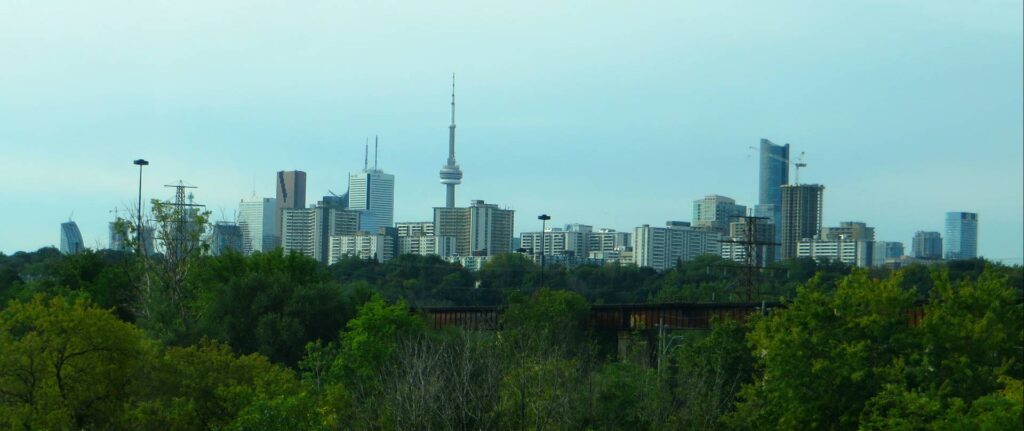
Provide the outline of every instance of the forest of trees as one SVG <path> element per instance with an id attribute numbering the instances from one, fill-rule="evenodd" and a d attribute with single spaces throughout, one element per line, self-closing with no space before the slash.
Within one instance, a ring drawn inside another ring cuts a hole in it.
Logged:
<path id="1" fill-rule="evenodd" d="M 596 333 L 586 324 L 591 303 L 726 302 L 744 300 L 736 265 L 711 255 L 662 272 L 632 267 L 546 268 L 541 287 L 540 268 L 521 255 L 499 255 L 476 274 L 435 257 L 402 256 L 387 263 L 350 259 L 325 268 L 306 256 L 280 253 L 210 256 L 197 249 L 174 259 L 104 251 L 64 256 L 52 248 L 0 257 L 0 429 L 330 430 L 335 429 L 633 429 L 898 429 L 1020 429 L 1024 418 L 1024 269 L 977 260 L 897 270 L 856 270 L 840 264 L 798 260 L 778 264 L 762 272 L 759 299 L 785 302 L 786 306 L 745 322 L 718 321 L 710 331 L 678 331 L 661 334 L 636 333 L 629 352 L 618 351 L 614 335 Z M 418 308 L 442 305 L 495 305 L 505 307 L 499 332 L 431 328 Z M 924 320 L 910 325 L 909 313 L 923 306 Z"/>

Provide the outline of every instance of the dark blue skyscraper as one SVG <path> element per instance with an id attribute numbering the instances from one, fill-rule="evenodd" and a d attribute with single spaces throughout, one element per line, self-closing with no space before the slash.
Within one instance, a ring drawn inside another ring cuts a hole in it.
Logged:
<path id="1" fill-rule="evenodd" d="M 61 224 L 60 251 L 65 254 L 77 254 L 85 249 L 83 240 L 79 229 L 77 225 L 74 221 L 69 221 Z"/>
<path id="2" fill-rule="evenodd" d="M 781 205 L 782 201 L 781 186 L 788 184 L 789 144 L 779 146 L 766 139 L 761 139 L 760 144 L 759 204 Z"/>
<path id="3" fill-rule="evenodd" d="M 756 216 L 769 218 L 774 225 L 775 243 L 781 243 L 782 237 L 782 197 L 781 186 L 788 184 L 789 150 L 789 144 L 779 146 L 766 139 L 761 139 L 760 144 L 759 200 L 755 210 Z M 781 251 L 777 245 L 775 256 L 781 256 Z"/>

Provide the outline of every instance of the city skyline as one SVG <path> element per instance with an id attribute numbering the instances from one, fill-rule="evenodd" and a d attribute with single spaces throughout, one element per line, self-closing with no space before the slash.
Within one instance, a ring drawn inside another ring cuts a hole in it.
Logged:
<path id="1" fill-rule="evenodd" d="M 459 74 L 459 165 L 465 172 L 455 206 L 479 199 L 511 207 L 519 213 L 515 233 L 540 229 L 535 214 L 552 214 L 552 225 L 580 223 L 629 231 L 637 226 L 690 219 L 692 201 L 708 194 L 725 195 L 750 208 L 757 204 L 758 157 L 748 149 L 763 137 L 808 155 L 800 180 L 828 187 L 823 226 L 856 219 L 876 227 L 877 240 L 910 243 L 915 231 L 942 231 L 946 211 L 977 212 L 984 222 L 979 232 L 979 255 L 994 258 L 1020 258 L 1024 234 L 1022 219 L 1021 31 L 1001 16 L 1021 16 L 1017 5 L 995 2 L 970 11 L 917 3 L 894 12 L 909 26 L 883 26 L 874 34 L 839 39 L 824 52 L 809 39 L 836 34 L 826 27 L 848 16 L 837 32 L 869 22 L 873 15 L 859 6 L 811 8 L 795 30 L 784 30 L 791 4 L 763 11 L 761 33 L 743 31 L 758 20 L 714 6 L 665 7 L 664 11 L 614 9 L 587 12 L 591 21 L 570 23 L 597 41 L 559 41 L 545 51 L 541 42 L 555 19 L 522 15 L 541 35 L 521 42 L 496 39 L 504 54 L 521 45 L 532 55 L 511 56 L 511 67 L 467 55 L 481 42 L 463 42 L 436 60 L 393 60 L 330 80 L 343 65 L 292 53 L 296 66 L 274 68 L 233 85 L 231 61 L 262 65 L 265 60 L 244 48 L 223 62 L 211 55 L 218 48 L 249 47 L 239 39 L 252 33 L 222 34 L 211 23 L 198 23 L 199 33 L 213 36 L 211 52 L 195 44 L 152 58 L 120 43 L 129 37 L 119 26 L 79 43 L 113 44 L 112 60 L 184 61 L 194 51 L 214 70 L 206 79 L 188 69 L 178 78 L 141 66 L 112 74 L 97 61 L 73 56 L 69 48 L 11 38 L 0 44 L 7 62 L 0 89 L 11 96 L 0 103 L 9 120 L 1 124 L 6 209 L 0 220 L 8 227 L 0 235 L 0 251 L 9 253 L 58 244 L 58 223 L 73 209 L 87 248 L 106 244 L 109 210 L 134 206 L 137 177 L 131 159 L 145 156 L 144 200 L 172 198 L 161 186 L 181 179 L 200 187 L 196 193 L 217 219 L 230 218 L 253 186 L 259 197 L 274 197 L 270 175 L 283 169 L 308 172 L 307 202 L 342 188 L 363 157 L 365 136 L 380 132 L 383 158 L 395 180 L 395 221 L 430 220 L 432 208 L 444 203 L 444 187 L 436 181 L 447 143 L 449 77 L 453 70 Z M 702 15 L 715 17 L 724 30 L 699 25 L 690 33 L 710 46 L 658 40 L 667 25 Z M 43 11 L 27 6 L 0 19 L 0 29 L 34 35 Z M 595 31 L 621 13 L 653 21 L 647 33 L 599 35 Z M 749 53 L 751 49 L 784 38 L 796 46 L 777 64 Z M 338 39 L 316 21 L 300 40 L 319 52 Z M 414 33 L 376 47 L 398 57 L 435 41 L 414 42 Z M 159 44 L 183 29 L 169 26 L 130 37 Z M 59 14 L 72 33 L 99 18 L 88 14 L 76 21 Z M 497 24 L 497 15 L 472 8 L 476 25 Z M 447 34 L 474 34 L 466 18 Z M 574 48 L 585 48 L 576 63 L 560 59 Z M 14 53 L 49 52 L 50 63 Z M 704 62 L 658 60 L 663 52 Z M 80 76 L 60 72 L 67 64 L 80 66 Z M 587 71 L 607 65 L 616 78 Z M 622 53 L 620 60 L 602 64 L 599 56 Z M 245 90 L 262 82 L 268 91 L 249 94 Z M 733 43 L 711 43 L 734 31 Z M 132 10 L 114 16 L 134 18 Z M 128 77 L 122 89 L 113 83 Z M 43 175 L 52 169 L 65 175 Z"/>

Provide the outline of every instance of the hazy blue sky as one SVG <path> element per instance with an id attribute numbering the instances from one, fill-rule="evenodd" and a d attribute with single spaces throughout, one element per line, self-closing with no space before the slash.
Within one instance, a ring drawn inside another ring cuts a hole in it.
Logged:
<path id="1" fill-rule="evenodd" d="M 135 157 L 150 159 L 143 192 L 146 198 L 172 196 L 162 185 L 181 179 L 200 187 L 195 196 L 219 217 L 233 218 L 239 199 L 252 193 L 272 197 L 276 170 L 301 169 L 309 173 L 308 200 L 344 190 L 348 172 L 361 168 L 365 137 L 380 134 L 381 168 L 396 175 L 396 220 L 428 220 L 445 195 L 437 174 L 446 157 L 450 74 L 458 73 L 457 155 L 465 175 L 456 200 L 482 199 L 516 209 L 516 231 L 540 229 L 536 214 L 549 213 L 554 224 L 578 222 L 628 231 L 639 224 L 691 219 L 692 200 L 717 192 L 752 206 L 757 198 L 757 158 L 749 148 L 764 137 L 807 153 L 803 181 L 825 184 L 825 224 L 854 219 L 875 225 L 878 239 L 909 243 L 915 230 L 942 230 L 944 211 L 979 212 L 980 254 L 997 259 L 1024 256 L 1024 46 L 1022 1 L 862 1 L 466 2 L 42 1 L 0 0 L 0 251 L 8 253 L 59 243 L 59 224 L 73 212 L 89 247 L 106 245 L 108 210 L 133 205 L 137 184 Z"/>

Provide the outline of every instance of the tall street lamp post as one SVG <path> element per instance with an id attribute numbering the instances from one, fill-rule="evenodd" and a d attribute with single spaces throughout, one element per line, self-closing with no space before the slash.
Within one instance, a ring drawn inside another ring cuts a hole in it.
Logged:
<path id="1" fill-rule="evenodd" d="M 139 176 L 138 199 L 138 212 L 137 229 L 138 253 L 141 257 L 144 253 L 144 238 L 143 234 L 144 230 L 143 226 L 142 199 L 141 191 L 142 185 L 142 167 L 149 165 L 149 161 L 139 158 L 141 159 L 134 160 L 133 164 L 139 166 Z"/>
<path id="2" fill-rule="evenodd" d="M 543 288 L 544 286 L 544 278 L 545 256 L 544 251 L 545 245 L 545 241 L 546 221 L 551 219 L 550 215 L 544 214 L 538 215 L 538 219 L 542 221 L 542 226 L 540 246 L 541 265 L 540 282 L 540 287 Z"/>

